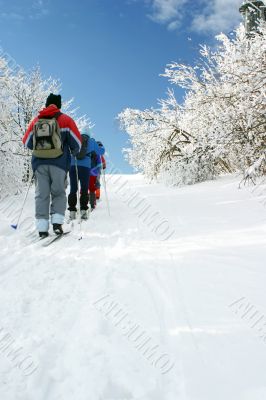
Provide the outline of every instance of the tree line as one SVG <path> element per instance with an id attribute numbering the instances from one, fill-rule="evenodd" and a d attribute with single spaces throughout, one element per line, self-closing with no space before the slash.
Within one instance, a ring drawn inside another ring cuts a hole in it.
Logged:
<path id="1" fill-rule="evenodd" d="M 162 180 L 175 185 L 190 184 L 214 178 L 222 174 L 241 171 L 245 179 L 265 174 L 266 124 L 266 25 L 261 23 L 259 31 L 248 37 L 242 23 L 231 37 L 221 34 L 217 36 L 217 47 L 213 50 L 205 45 L 201 46 L 199 59 L 195 65 L 172 63 L 167 65 L 163 75 L 173 85 L 183 89 L 185 94 L 181 104 L 176 100 L 173 88 L 168 89 L 165 99 L 160 100 L 157 108 L 142 110 L 126 108 L 118 116 L 122 128 L 130 137 L 130 147 L 124 150 L 126 158 L 133 167 L 151 180 Z"/>

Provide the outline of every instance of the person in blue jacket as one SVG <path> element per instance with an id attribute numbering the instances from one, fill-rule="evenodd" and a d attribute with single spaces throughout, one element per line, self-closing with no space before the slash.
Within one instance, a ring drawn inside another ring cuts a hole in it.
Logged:
<path id="1" fill-rule="evenodd" d="M 91 137 L 89 128 L 84 128 L 81 133 L 82 141 L 83 142 L 82 147 L 84 150 L 84 144 L 86 144 L 85 154 L 82 158 L 78 155 L 77 157 L 71 157 L 70 180 L 70 192 L 68 198 L 68 209 L 70 212 L 70 219 L 75 219 L 77 210 L 77 189 L 78 191 L 77 175 L 80 182 L 80 210 L 82 219 L 88 219 L 88 209 L 89 193 L 88 195 L 90 177 L 91 169 L 93 165 L 93 160 L 99 156 L 103 155 L 105 151 L 104 147 L 100 147 L 97 143 L 95 139 Z M 82 154 L 82 148 L 81 151 Z"/>

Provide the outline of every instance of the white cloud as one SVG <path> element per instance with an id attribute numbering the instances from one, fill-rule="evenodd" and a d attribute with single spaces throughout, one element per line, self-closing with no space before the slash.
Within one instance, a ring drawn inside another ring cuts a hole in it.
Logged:
<path id="1" fill-rule="evenodd" d="M 170 30 L 176 29 L 180 24 L 182 18 L 183 12 L 183 7 L 189 0 L 151 0 L 151 12 L 149 16 L 152 20 L 158 23 L 166 24 Z"/>
<path id="2" fill-rule="evenodd" d="M 202 33 L 210 32 L 215 33 L 223 31 L 223 32 L 227 32 L 232 29 L 240 22 L 241 18 L 239 11 L 239 8 L 242 2 L 241 0 L 212 0 L 207 3 L 202 12 L 197 14 L 193 19 L 192 24 L 192 30 Z"/>
<path id="3" fill-rule="evenodd" d="M 142 0 L 150 9 L 148 17 L 157 23 L 164 24 L 168 27 L 169 30 L 177 30 L 184 20 L 185 22 L 190 29 L 199 33 L 207 33 L 205 32 L 217 33 L 221 31 L 227 32 L 235 27 L 241 19 L 239 8 L 243 1 L 244 0 L 199 0 L 195 1 L 187 0 Z M 139 0 L 131 0 L 131 2 L 135 2 Z"/>
<path id="4" fill-rule="evenodd" d="M 168 24 L 168 29 L 171 31 L 177 30 L 180 26 L 181 25 L 181 21 L 179 20 L 175 20 L 173 21 Z"/>
<path id="5" fill-rule="evenodd" d="M 182 12 L 182 6 L 189 0 L 153 0 L 152 3 L 152 13 L 150 16 L 154 21 L 158 22 L 167 23 L 174 20 L 179 19 Z"/>

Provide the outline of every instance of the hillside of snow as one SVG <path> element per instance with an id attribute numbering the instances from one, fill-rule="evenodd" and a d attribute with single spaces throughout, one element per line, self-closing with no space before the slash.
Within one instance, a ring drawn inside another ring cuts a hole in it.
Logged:
<path id="1" fill-rule="evenodd" d="M 238 189 L 239 177 L 224 177 L 214 181 L 181 188 L 167 188 L 162 185 L 148 185 L 140 175 L 130 176 L 109 176 L 107 184 L 111 216 L 109 216 L 104 192 L 100 203 L 87 222 L 64 225 L 66 229 L 72 228 L 71 233 L 48 247 L 44 247 L 42 242 L 33 243 L 32 227 L 34 219 L 34 189 L 30 191 L 21 226 L 16 232 L 9 225 L 15 222 L 24 196 L 0 200 L 0 400 L 264 400 L 266 396 L 266 289 L 266 211 L 261 190 L 254 191 L 251 186 Z"/>

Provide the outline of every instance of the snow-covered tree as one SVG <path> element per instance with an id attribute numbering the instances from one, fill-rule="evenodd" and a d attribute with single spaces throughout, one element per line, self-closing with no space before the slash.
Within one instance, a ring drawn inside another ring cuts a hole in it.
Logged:
<path id="1" fill-rule="evenodd" d="M 12 129 L 10 129 L 12 122 L 11 118 L 12 102 L 9 88 L 10 86 L 11 72 L 7 62 L 4 58 L 0 58 L 0 133 L 0 190 L 1 194 L 7 191 L 14 191 L 16 187 L 18 172 L 21 165 L 19 162 L 20 158 L 16 153 L 16 144 L 13 140 L 12 135 Z"/>
<path id="2" fill-rule="evenodd" d="M 126 157 L 132 166 L 133 165 L 137 171 L 143 171 L 150 180 L 158 176 L 162 170 L 162 167 L 168 167 L 173 160 L 181 158 L 185 156 L 184 152 L 186 147 L 193 141 L 192 135 L 180 127 L 180 120 L 182 113 L 182 109 L 176 101 L 173 91 L 169 90 L 167 99 L 160 101 L 160 108 L 142 111 L 129 109 L 124 110 L 118 117 L 122 127 L 129 135 L 132 147 L 124 150 Z"/>
<path id="3" fill-rule="evenodd" d="M 188 90 L 184 105 L 184 112 L 182 122 L 184 129 L 188 129 L 192 132 L 199 133 L 200 142 L 204 141 L 206 146 L 205 153 L 210 153 L 214 164 L 216 174 L 220 171 L 227 172 L 238 170 L 244 171 L 254 165 L 258 169 L 258 160 L 263 161 L 265 150 L 266 129 L 265 108 L 266 102 L 265 98 L 266 76 L 266 30 L 265 25 L 261 27 L 261 32 L 248 38 L 242 25 L 236 30 L 236 37 L 232 39 L 223 34 L 217 37 L 220 43 L 218 50 L 213 52 L 205 46 L 201 48 L 202 64 L 195 69 L 176 64 L 170 65 L 165 74 L 172 82 Z M 260 173 L 264 172 L 262 163 Z"/>
<path id="4" fill-rule="evenodd" d="M 248 172 L 248 174 L 265 172 L 266 121 L 265 117 L 266 103 L 265 97 L 266 77 L 266 28 L 263 24 L 259 32 L 247 38 L 242 24 L 232 39 L 223 34 L 217 37 L 219 44 L 215 52 L 203 45 L 200 51 L 201 60 L 195 66 L 173 63 L 167 66 L 164 76 L 168 78 L 171 83 L 185 89 L 184 103 L 179 105 L 175 99 L 173 91 L 168 91 L 167 99 L 160 102 L 158 108 L 144 111 L 127 109 L 118 115 L 122 127 L 130 136 L 131 148 L 125 150 L 128 160 L 137 170 L 142 171 L 150 178 L 167 177 L 174 183 L 191 183 L 211 178 L 221 173 L 239 170 Z"/>
<path id="5" fill-rule="evenodd" d="M 0 87 L 1 91 L 0 100 L 0 150 L 1 154 L 0 169 L 1 170 L 0 181 L 1 192 L 7 191 L 10 192 L 18 191 L 22 188 L 23 184 L 29 180 L 31 175 L 30 160 L 30 152 L 23 147 L 21 139 L 25 132 L 29 123 L 38 113 L 38 111 L 44 107 L 47 96 L 52 92 L 57 93 L 61 93 L 61 85 L 59 81 L 51 78 L 45 79 L 42 77 L 39 66 L 28 73 L 21 69 L 18 69 L 14 72 L 9 69 L 7 61 L 3 58 L 0 58 Z M 92 125 L 89 119 L 85 116 L 78 117 L 78 109 L 73 107 L 73 99 L 63 102 L 62 111 L 67 113 L 75 119 L 80 129 L 84 127 Z"/>

